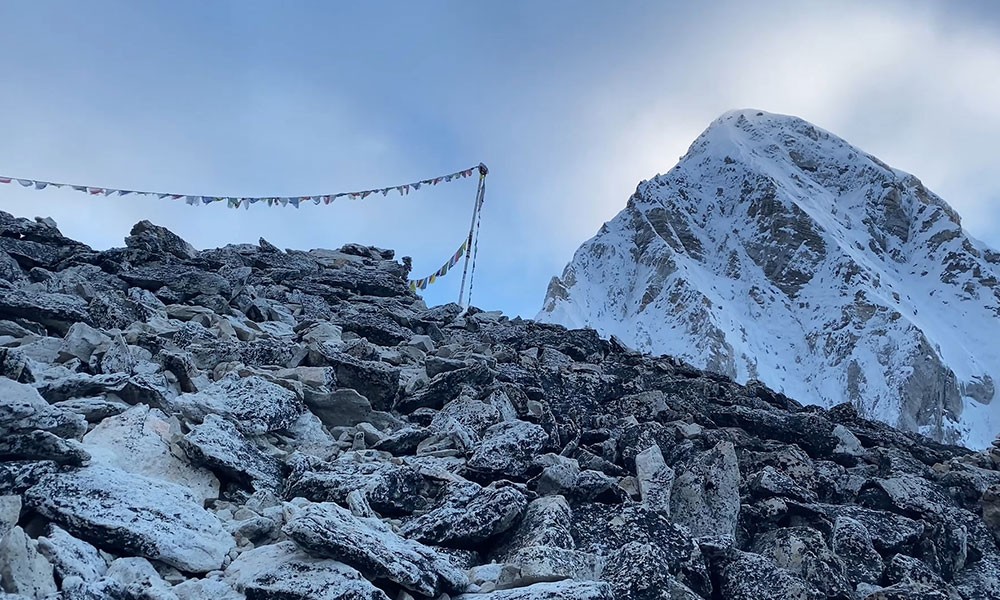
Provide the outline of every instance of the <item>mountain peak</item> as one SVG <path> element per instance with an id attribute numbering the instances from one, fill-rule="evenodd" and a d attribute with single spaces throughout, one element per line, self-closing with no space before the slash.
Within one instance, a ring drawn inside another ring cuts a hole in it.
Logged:
<path id="1" fill-rule="evenodd" d="M 802 402 L 827 405 L 850 401 L 864 414 L 944 440 L 963 440 L 973 445 L 987 444 L 1000 429 L 1000 411 L 987 406 L 995 395 L 993 380 L 1000 375 L 1000 356 L 991 340 L 1000 333 L 1000 255 L 967 235 L 956 212 L 915 178 L 800 118 L 748 109 L 726 112 L 698 137 L 675 168 L 640 185 L 624 210 L 579 249 L 561 277 L 552 280 L 540 319 L 596 329 L 646 351 L 677 355 L 695 364 L 741 380 L 759 379 Z"/>

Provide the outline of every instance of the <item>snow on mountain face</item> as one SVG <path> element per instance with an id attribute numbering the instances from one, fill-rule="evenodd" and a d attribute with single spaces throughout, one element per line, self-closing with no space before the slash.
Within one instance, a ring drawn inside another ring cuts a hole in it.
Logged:
<path id="1" fill-rule="evenodd" d="M 994 382 L 1000 374 L 1000 254 L 965 233 L 957 213 L 913 176 L 892 168 L 841 139 L 798 118 L 745 109 L 724 114 L 699 137 L 674 169 L 640 184 L 624 210 L 579 248 L 561 276 L 551 281 L 539 320 L 595 329 L 646 351 L 673 355 L 741 381 L 757 379 L 799 401 L 827 406 L 850 401 L 863 415 L 939 439 L 985 448 L 1000 430 L 1000 414 Z"/>

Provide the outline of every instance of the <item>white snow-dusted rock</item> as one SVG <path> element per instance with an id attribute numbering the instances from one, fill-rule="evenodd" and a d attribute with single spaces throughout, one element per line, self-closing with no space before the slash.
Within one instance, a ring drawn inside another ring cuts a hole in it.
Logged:
<path id="1" fill-rule="evenodd" d="M 312 557 L 298 549 L 294 542 L 283 542 L 265 546 L 242 553 L 225 571 L 225 578 L 233 588 L 251 598 L 275 598 L 301 600 L 389 600 L 388 596 L 352 568 L 338 561 Z"/>
<path id="2" fill-rule="evenodd" d="M 57 525 L 49 524 L 46 534 L 37 539 L 39 552 L 45 556 L 53 566 L 57 575 L 62 579 L 70 577 L 77 577 L 84 581 L 93 581 L 99 579 L 107 572 L 108 564 L 97 548 L 89 543 L 74 537 Z"/>
<path id="3" fill-rule="evenodd" d="M 541 582 L 559 581 L 568 579 L 577 580 L 595 580 L 595 558 L 591 554 L 568 549 L 549 546 L 528 546 L 517 551 L 504 566 L 496 584 L 498 589 L 516 588 Z"/>
<path id="4" fill-rule="evenodd" d="M 106 418 L 84 436 L 84 447 L 91 455 L 94 463 L 117 468 L 127 472 L 177 484 L 188 489 L 202 505 L 205 500 L 219 497 L 219 481 L 211 472 L 193 465 L 175 455 L 170 444 L 180 434 L 178 425 L 161 411 L 139 404 L 119 415 Z"/>
<path id="5" fill-rule="evenodd" d="M 221 568 L 228 554 L 235 546 L 235 542 L 215 516 L 203 509 L 190 492 L 177 485 L 132 474 L 106 466 L 91 466 L 72 471 L 48 474 L 26 492 L 24 498 L 28 506 L 58 523 L 71 533 L 108 551 L 136 555 L 158 560 L 187 572 L 201 573 Z"/>
<path id="6" fill-rule="evenodd" d="M 517 523 L 527 506 L 527 501 L 523 493 L 513 487 L 499 486 L 492 484 L 485 488 L 477 489 L 468 499 L 440 507 L 422 515 L 416 519 L 405 524 L 402 530 L 403 535 L 428 543 L 459 547 L 474 547 L 497 535 L 506 531 Z"/>
<path id="7" fill-rule="evenodd" d="M 673 522 L 686 526 L 694 536 L 735 536 L 741 504 L 739 486 L 741 477 L 734 447 L 731 442 L 721 442 L 710 451 L 700 456 L 697 461 L 686 470 L 677 475 L 674 481 L 671 495 L 670 514 Z"/>
<path id="8" fill-rule="evenodd" d="M 139 557 L 118 558 L 109 565 L 106 575 L 107 579 L 117 582 L 130 596 L 135 597 L 147 598 L 151 600 L 174 600 L 178 599 L 170 586 L 160 575 L 154 567 L 147 559 Z"/>
<path id="9" fill-rule="evenodd" d="M 7 533 L 15 527 L 18 522 L 22 505 L 20 496 L 16 495 L 2 495 L 0 498 L 0 540 L 2 540 Z"/>
<path id="10" fill-rule="evenodd" d="M 640 183 L 624 209 L 579 248 L 561 276 L 551 281 L 538 319 L 574 327 L 591 327 L 642 351 L 675 356 L 743 382 L 756 379 L 800 402 L 830 406 L 849 401 L 865 416 L 944 440 L 961 441 L 975 448 L 986 448 L 1000 429 L 1000 403 L 995 402 L 1000 373 L 1000 253 L 970 236 L 956 212 L 912 175 L 893 168 L 830 133 L 797 118 L 752 110 L 738 110 L 721 115 L 693 144 L 671 171 Z"/>
<path id="11" fill-rule="evenodd" d="M 27 597 L 40 599 L 57 591 L 53 573 L 53 567 L 43 555 L 38 552 L 36 540 L 30 539 L 20 527 L 15 527 L 0 539 L 0 589 Z"/>
<path id="12" fill-rule="evenodd" d="M 322 421 L 313 413 L 306 411 L 300 415 L 284 429 L 283 434 L 292 440 L 292 444 L 298 452 L 314 456 L 321 459 L 327 459 L 333 454 L 336 448 L 336 440 L 324 429 Z"/>
<path id="13" fill-rule="evenodd" d="M 186 581 L 173 586 L 172 591 L 179 600 L 245 600 L 245 596 L 232 588 L 226 581 L 217 579 L 199 579 Z"/>
<path id="14" fill-rule="evenodd" d="M 60 358 L 65 361 L 76 358 L 85 363 L 89 362 L 92 354 L 100 348 L 105 347 L 111 343 L 111 337 L 83 322 L 73 323 L 64 337 L 62 346 L 60 350 Z"/>
<path id="15" fill-rule="evenodd" d="M 433 549 L 399 536 L 378 519 L 356 517 L 349 511 L 333 503 L 320 503 L 303 507 L 285 526 L 283 531 L 309 553 L 318 557 L 335 559 L 354 567 L 371 579 L 384 578 L 425 596 L 435 596 L 441 592 L 461 592 L 469 585 L 465 574 L 450 563 L 448 558 Z"/>
<path id="16" fill-rule="evenodd" d="M 671 497 L 671 491 L 675 477 L 675 471 L 666 464 L 659 446 L 653 445 L 637 455 L 635 459 L 635 463 L 642 501 L 652 509 L 669 517 Z"/>
<path id="17" fill-rule="evenodd" d="M 203 390 L 179 396 L 172 401 L 172 406 L 190 420 L 200 422 L 209 414 L 216 414 L 231 419 L 243 433 L 254 435 L 282 429 L 291 425 L 306 409 L 293 392 L 256 376 L 242 377 L 230 374 Z"/>

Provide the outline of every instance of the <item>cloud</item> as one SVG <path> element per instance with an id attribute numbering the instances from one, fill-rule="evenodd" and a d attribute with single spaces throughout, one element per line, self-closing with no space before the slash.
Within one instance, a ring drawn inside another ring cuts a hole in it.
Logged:
<path id="1" fill-rule="evenodd" d="M 988 243 L 1000 247 L 1000 154 L 994 150 L 1000 131 L 1000 53 L 993 4 L 969 5 L 954 14 L 935 3 L 721 2 L 703 5 L 623 2 L 610 11 L 604 2 L 513 2 L 487 6 L 461 3 L 328 6 L 282 10 L 263 7 L 237 15 L 218 5 L 182 5 L 178 11 L 103 5 L 92 13 L 65 3 L 58 11 L 0 6 L 0 20 L 14 24 L 0 41 L 0 66 L 10 84 L 0 87 L 0 111 L 8 117 L 0 144 L 0 170 L 27 177 L 72 179 L 89 184 L 226 195 L 308 194 L 401 183 L 486 161 L 491 168 L 477 270 L 476 303 L 531 317 L 540 305 L 549 277 L 560 272 L 576 248 L 619 211 L 639 181 L 670 169 L 705 126 L 727 109 L 750 107 L 802 116 L 921 179 L 963 213 L 968 230 Z M 71 193 L 4 190 L 2 208 L 21 215 L 53 215 L 67 233 L 100 247 L 119 245 L 131 224 L 143 218 L 168 226 L 201 247 L 266 238 L 284 248 L 331 247 L 353 240 L 392 248 L 414 258 L 415 276 L 428 275 L 450 256 L 467 232 L 474 182 L 412 195 L 316 208 L 237 211 L 166 203 L 87 198 Z M 426 291 L 431 304 L 457 299 L 460 271 Z M 122 34 L 97 37 L 78 24 L 86 17 Z"/>

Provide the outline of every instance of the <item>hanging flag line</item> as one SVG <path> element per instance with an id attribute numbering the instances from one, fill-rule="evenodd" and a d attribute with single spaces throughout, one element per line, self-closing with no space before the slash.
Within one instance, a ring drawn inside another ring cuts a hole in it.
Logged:
<path id="1" fill-rule="evenodd" d="M 431 275 L 421 279 L 408 281 L 410 290 L 414 292 L 419 289 L 421 290 L 426 289 L 429 284 L 435 283 L 437 279 L 447 274 L 451 268 L 455 266 L 466 252 L 469 242 L 468 237 L 453 255 L 438 271 Z"/>
<path id="2" fill-rule="evenodd" d="M 443 182 L 450 182 L 472 176 L 475 171 L 482 169 L 477 166 L 449 174 L 401 185 L 351 192 L 305 196 L 281 197 L 245 197 L 209 196 L 129 190 L 70 184 L 30 179 L 0 176 L 0 184 L 9 184 L 16 182 L 24 187 L 42 190 L 49 187 L 58 188 L 69 188 L 92 196 L 133 195 L 185 201 L 189 205 L 204 205 L 220 202 L 226 202 L 229 208 L 249 207 L 250 205 L 263 202 L 270 206 L 286 206 L 290 204 L 296 208 L 311 201 L 314 205 L 329 204 L 338 198 L 347 197 L 354 200 L 364 199 L 373 194 L 381 194 L 385 196 L 392 191 L 398 192 L 401 196 L 410 194 L 411 189 L 415 191 L 426 185 L 435 186 Z"/>
<path id="3" fill-rule="evenodd" d="M 480 176 L 469 234 L 459 248 L 445 264 L 430 276 L 408 282 L 411 291 L 422 290 L 450 271 L 464 256 L 465 263 L 459 301 L 461 305 L 465 289 L 466 275 L 468 271 L 471 250 L 478 245 L 478 225 L 485 192 L 485 179 L 489 169 L 482 162 L 475 167 L 412 183 L 368 190 L 308 196 L 282 197 L 242 197 L 208 196 L 129 190 L 71 184 L 14 177 L 0 176 L 0 184 L 11 184 L 15 182 L 26 188 L 41 190 L 48 188 L 69 188 L 93 196 L 153 196 L 163 199 L 182 200 L 194 206 L 226 201 L 228 208 L 248 207 L 261 201 L 270 206 L 284 206 L 291 205 L 297 208 L 311 201 L 314 205 L 329 204 L 338 198 L 364 199 L 373 194 L 387 195 L 391 191 L 398 191 L 401 195 L 408 195 L 411 189 L 415 191 L 426 185 L 435 186 L 443 182 L 449 182 L 470 177 L 477 170 Z M 471 302 L 471 281 L 469 295 Z"/>

